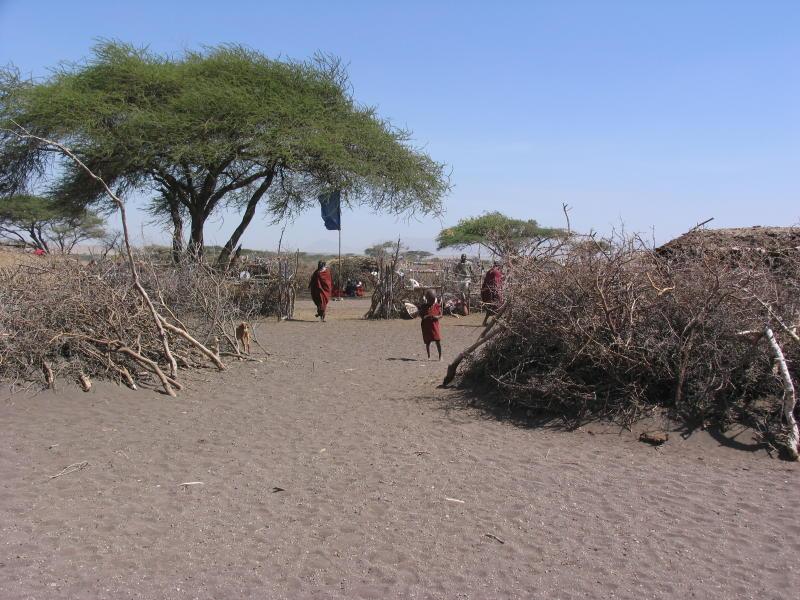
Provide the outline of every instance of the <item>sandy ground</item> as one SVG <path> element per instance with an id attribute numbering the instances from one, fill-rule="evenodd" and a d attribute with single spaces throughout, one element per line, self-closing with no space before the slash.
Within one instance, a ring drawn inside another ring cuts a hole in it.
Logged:
<path id="1" fill-rule="evenodd" d="M 0 411 L 0 599 L 30 598 L 685 598 L 791 598 L 800 590 L 800 526 L 797 464 L 772 459 L 735 438 L 722 445 L 705 434 L 672 438 L 662 449 L 653 449 L 610 427 L 588 426 L 574 432 L 517 426 L 466 407 L 457 392 L 437 389 L 445 364 L 425 361 L 417 322 L 363 322 L 355 319 L 367 308 L 359 300 L 333 304 L 328 324 L 312 322 L 310 304 L 301 305 L 301 321 L 263 324 L 259 341 L 274 354 L 262 363 L 236 363 L 221 376 L 207 371 L 193 377 L 176 400 L 152 391 L 98 385 L 88 395 L 64 385 L 59 391 L 2 398 Z M 476 336 L 479 317 L 444 321 L 446 360 Z M 50 480 L 68 464 L 88 460 L 87 468 Z M 204 483 L 182 489 L 178 484 L 195 481 Z"/>

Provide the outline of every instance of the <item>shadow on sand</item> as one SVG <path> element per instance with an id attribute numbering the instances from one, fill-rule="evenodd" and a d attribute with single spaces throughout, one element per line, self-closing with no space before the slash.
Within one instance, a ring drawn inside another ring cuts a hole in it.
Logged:
<path id="1" fill-rule="evenodd" d="M 630 428 L 609 418 L 588 416 L 578 419 L 572 419 L 509 405 L 502 395 L 494 391 L 476 390 L 451 386 L 441 389 L 450 390 L 449 394 L 433 399 L 429 396 L 413 398 L 416 402 L 430 405 L 432 401 L 436 409 L 441 411 L 455 423 L 478 419 L 506 422 L 522 428 L 571 431 L 591 425 L 600 426 L 590 434 L 623 434 L 651 429 L 659 429 L 676 434 L 684 440 L 702 432 L 721 446 L 750 453 L 764 451 L 771 457 L 776 456 L 784 460 L 793 460 L 783 448 L 761 439 L 754 430 L 743 425 L 736 425 L 724 431 L 718 428 L 702 429 L 699 423 L 683 424 L 666 410 L 641 419 L 633 424 Z"/>
<path id="2" fill-rule="evenodd" d="M 412 399 L 417 402 L 429 404 L 433 402 L 436 409 L 445 413 L 447 417 L 455 422 L 461 422 L 474 419 L 507 422 L 519 427 L 528 428 L 542 428 L 566 431 L 571 431 L 594 420 L 585 420 L 576 423 L 551 415 L 534 413 L 526 408 L 511 406 L 504 400 L 500 394 L 482 391 L 476 391 L 452 385 L 445 387 L 438 385 L 437 390 L 448 391 L 447 395 L 434 398 L 428 396 L 416 397 Z M 620 431 L 625 430 L 620 426 Z"/>

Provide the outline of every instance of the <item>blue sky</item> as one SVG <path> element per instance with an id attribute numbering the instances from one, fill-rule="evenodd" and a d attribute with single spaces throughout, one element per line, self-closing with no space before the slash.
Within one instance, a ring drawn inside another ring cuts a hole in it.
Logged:
<path id="1" fill-rule="evenodd" d="M 344 213 L 343 242 L 347 251 L 401 236 L 413 246 L 430 249 L 441 226 L 490 209 L 556 226 L 562 223 L 561 203 L 570 204 L 573 228 L 606 232 L 624 221 L 626 229 L 653 233 L 661 242 L 712 216 L 714 226 L 792 225 L 800 220 L 800 1 L 591 1 L 470 2 L 420 1 L 173 2 L 140 0 L 126 3 L 0 0 L 0 60 L 39 77 L 59 61 L 85 58 L 97 37 L 114 38 L 168 53 L 224 42 L 244 43 L 271 56 L 307 57 L 319 49 L 346 60 L 357 100 L 377 106 L 381 115 L 415 131 L 415 142 L 452 169 L 453 188 L 444 218 L 408 222 L 359 210 Z M 324 230 L 318 213 L 308 213 L 287 227 L 285 242 L 309 250 L 335 249 L 337 233 Z M 255 221 L 243 240 L 248 247 L 274 248 L 280 231 Z M 206 236 L 209 241 L 224 241 L 236 222 L 230 217 L 213 222 Z M 137 217 L 138 228 L 149 241 L 160 241 L 162 234 Z"/>

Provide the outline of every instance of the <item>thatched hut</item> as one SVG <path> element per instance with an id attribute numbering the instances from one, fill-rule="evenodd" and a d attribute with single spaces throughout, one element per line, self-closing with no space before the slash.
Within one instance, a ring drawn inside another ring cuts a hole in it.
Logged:
<path id="1" fill-rule="evenodd" d="M 800 252 L 800 228 L 790 227 L 774 227 L 754 226 L 743 228 L 708 229 L 703 228 L 695 229 L 680 236 L 658 248 L 657 252 L 665 256 L 710 253 L 717 255 L 753 254 L 772 255 L 785 255 Z"/>
<path id="2" fill-rule="evenodd" d="M 756 262 L 766 264 L 774 270 L 782 270 L 790 261 L 795 263 L 800 257 L 800 227 L 776 227 L 754 226 L 742 228 L 711 229 L 699 228 L 686 233 L 657 248 L 655 252 L 670 261 L 681 261 L 698 259 L 702 257 L 712 257 L 724 263 L 731 264 L 751 263 Z"/>

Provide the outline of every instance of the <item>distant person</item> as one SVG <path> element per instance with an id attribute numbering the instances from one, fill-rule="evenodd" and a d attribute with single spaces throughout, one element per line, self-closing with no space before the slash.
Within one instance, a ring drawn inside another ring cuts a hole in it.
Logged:
<path id="1" fill-rule="evenodd" d="M 349 297 L 356 297 L 356 284 L 349 278 L 346 283 L 345 290 L 345 294 Z"/>
<path id="2" fill-rule="evenodd" d="M 442 308 L 436 297 L 435 293 L 431 288 L 424 292 L 422 304 L 419 305 L 419 314 L 422 320 L 421 327 L 424 344 L 425 343 L 428 359 L 430 359 L 430 343 L 435 342 L 438 353 L 438 361 L 442 359 L 440 320 L 442 316 Z"/>
<path id="3" fill-rule="evenodd" d="M 472 264 L 468 262 L 466 254 L 462 254 L 459 261 L 454 267 L 453 272 L 455 276 L 457 288 L 462 300 L 468 308 L 469 302 L 469 295 L 473 274 L 473 268 Z"/>
<path id="4" fill-rule="evenodd" d="M 481 289 L 481 300 L 484 306 L 485 314 L 483 325 L 486 325 L 490 316 L 497 314 L 503 303 L 503 292 L 502 287 L 503 277 L 499 261 L 494 261 L 492 268 L 485 275 Z"/>
<path id="5" fill-rule="evenodd" d="M 325 261 L 319 261 L 317 270 L 315 270 L 309 283 L 309 288 L 313 300 L 317 308 L 316 317 L 320 317 L 322 322 L 324 322 L 328 303 L 330 300 L 333 289 L 332 277 L 330 271 L 327 267 Z"/>
<path id="6" fill-rule="evenodd" d="M 363 297 L 365 292 L 364 286 L 362 281 L 359 280 L 356 285 L 356 296 L 359 297 Z"/>

